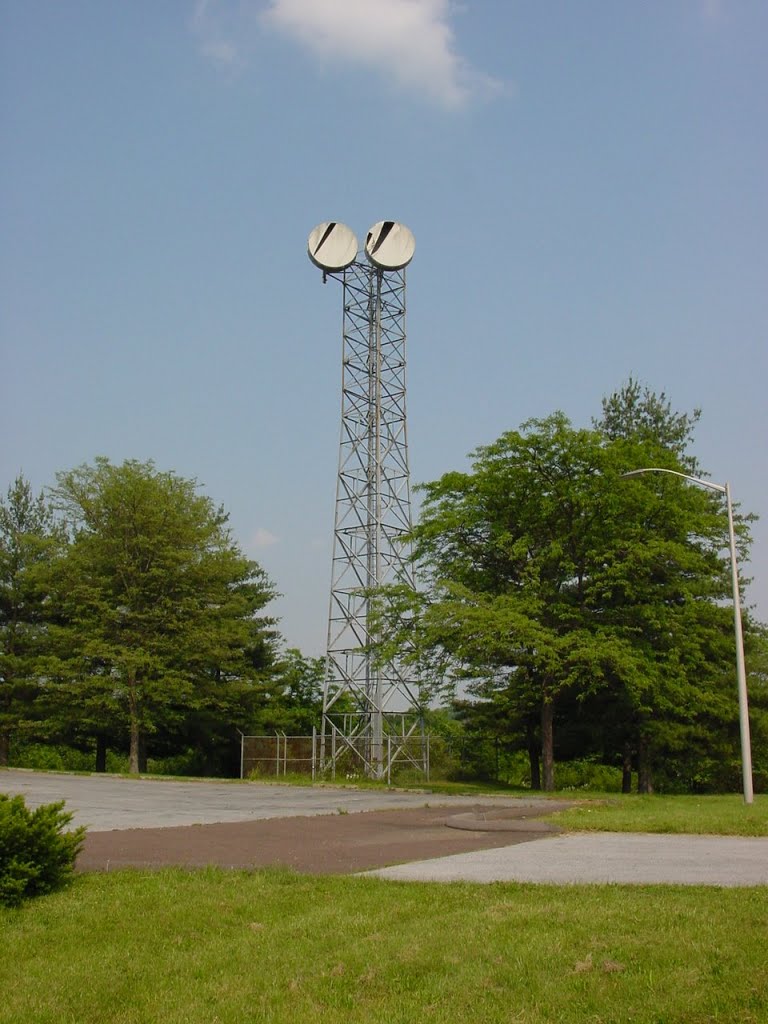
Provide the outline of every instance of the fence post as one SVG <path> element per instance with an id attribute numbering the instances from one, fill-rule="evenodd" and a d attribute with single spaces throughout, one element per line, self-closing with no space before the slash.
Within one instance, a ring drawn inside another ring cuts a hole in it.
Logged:
<path id="1" fill-rule="evenodd" d="M 238 730 L 241 740 L 240 763 L 240 777 L 242 781 L 244 774 L 244 741 L 245 737 L 243 733 L 239 730 Z"/>
<path id="2" fill-rule="evenodd" d="M 315 782 L 316 772 L 316 747 L 317 731 L 315 726 L 313 724 L 312 735 L 312 768 L 311 773 L 312 781 Z"/>

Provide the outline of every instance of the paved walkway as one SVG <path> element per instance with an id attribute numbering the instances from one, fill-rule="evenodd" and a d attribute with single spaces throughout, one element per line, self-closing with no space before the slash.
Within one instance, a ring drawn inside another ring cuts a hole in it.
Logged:
<path id="1" fill-rule="evenodd" d="M 94 831 L 167 827 L 249 821 L 277 818 L 440 806 L 455 807 L 457 812 L 477 805 L 477 798 L 444 796 L 414 792 L 238 783 L 196 782 L 135 779 L 104 775 L 73 775 L 9 769 L 0 771 L 0 792 L 22 794 L 30 807 L 61 800 L 66 800 L 66 810 L 73 813 L 73 825 L 85 825 Z M 547 800 L 483 797 L 483 803 L 504 807 L 528 806 L 547 808 Z"/>
<path id="2" fill-rule="evenodd" d="M 559 884 L 580 883 L 665 884 L 703 885 L 734 887 L 768 884 L 768 838 L 612 833 L 595 833 L 549 835 L 540 841 L 495 849 L 482 850 L 385 868 L 370 873 L 392 880 L 449 882 L 456 881 L 488 882 L 506 881 Z"/>
<path id="3" fill-rule="evenodd" d="M 1 770 L 0 792 L 23 793 L 30 807 L 65 799 L 76 823 L 90 827 L 83 856 L 87 869 L 128 864 L 219 864 L 245 866 L 280 863 L 313 873 L 364 871 L 392 880 L 571 883 L 698 884 L 720 886 L 768 885 L 768 838 L 612 833 L 547 834 L 544 823 L 530 820 L 557 806 L 544 799 L 484 798 L 482 808 L 474 797 L 444 797 L 421 793 L 200 782 L 174 782 Z"/>

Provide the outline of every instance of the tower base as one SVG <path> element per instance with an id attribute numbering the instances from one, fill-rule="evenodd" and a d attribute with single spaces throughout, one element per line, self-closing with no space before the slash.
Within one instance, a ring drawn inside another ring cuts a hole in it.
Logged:
<path id="1" fill-rule="evenodd" d="M 423 776 L 426 782 L 429 778 L 429 735 L 425 732 L 423 719 L 416 713 L 384 713 L 380 737 L 374 732 L 371 714 L 363 712 L 337 715 L 324 715 L 320 740 L 320 773 L 335 779 L 339 776 L 347 778 L 365 777 L 391 783 L 393 775 L 409 769 Z"/>

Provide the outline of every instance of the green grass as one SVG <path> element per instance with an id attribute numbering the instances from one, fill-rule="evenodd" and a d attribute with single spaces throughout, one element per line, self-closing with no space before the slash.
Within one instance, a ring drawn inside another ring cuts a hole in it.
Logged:
<path id="1" fill-rule="evenodd" d="M 768 836 L 768 795 L 756 796 L 752 805 L 746 805 L 740 796 L 732 795 L 700 796 L 641 796 L 624 795 L 607 797 L 602 800 L 580 801 L 579 805 L 554 815 L 552 821 L 569 830 L 650 832 L 758 836 Z"/>
<path id="2" fill-rule="evenodd" d="M 768 888 L 726 889 L 664 887 L 393 884 L 378 879 L 298 876 L 285 872 L 170 871 L 80 875 L 70 889 L 0 914 L 0 1023 L 11 1024 L 321 1024 L 333 1020 L 353 1024 L 475 1024 L 545 1024 L 702 1024 L 715 1021 L 754 1024 L 768 1019 L 765 939 L 768 932 Z"/>
<path id="3" fill-rule="evenodd" d="M 346 776 L 340 772 L 336 778 L 319 776 L 314 780 L 307 774 L 289 773 L 278 775 L 252 774 L 244 781 L 262 785 L 302 786 L 385 791 L 399 790 L 448 795 L 481 795 L 533 796 L 542 797 L 548 795 L 503 783 L 490 781 L 469 781 L 427 780 L 417 777 L 415 771 L 406 778 L 393 778 L 390 785 L 384 780 L 370 779 L 361 774 Z M 207 781 L 226 781 L 216 779 Z"/>
<path id="4" fill-rule="evenodd" d="M 483 781 L 458 781 L 436 780 L 428 782 L 424 780 L 408 781 L 394 780 L 389 787 L 386 782 L 360 778 L 353 780 L 342 779 L 318 781 L 316 785 L 334 785 L 346 788 L 358 788 L 386 790 L 399 790 L 430 794 L 447 795 L 496 796 L 502 795 L 518 797 L 531 795 L 531 792 L 502 783 Z M 537 792 L 534 796 L 545 796 Z"/>

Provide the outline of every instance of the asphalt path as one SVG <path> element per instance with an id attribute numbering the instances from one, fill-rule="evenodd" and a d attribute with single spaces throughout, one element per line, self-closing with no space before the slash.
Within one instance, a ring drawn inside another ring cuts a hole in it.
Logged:
<path id="1" fill-rule="evenodd" d="M 533 817 L 548 808 L 546 800 L 482 797 L 497 810 L 476 814 L 477 799 L 408 792 L 209 782 L 182 782 L 102 776 L 83 776 L 2 769 L 0 773 L 0 792 L 23 795 L 30 807 L 65 799 L 67 810 L 73 812 L 73 826 L 83 824 L 96 833 L 114 830 L 171 830 L 178 826 L 207 825 L 363 812 L 446 807 L 446 822 L 476 835 L 511 824 L 499 822 L 501 808 L 515 808 L 514 817 Z M 497 846 L 492 849 L 481 849 L 424 860 L 402 857 L 410 862 L 369 872 L 389 880 L 498 882 L 505 881 L 559 884 L 590 883 L 738 886 L 768 885 L 768 838 L 614 833 L 569 833 L 553 835 L 528 833 L 526 841 Z M 391 862 L 399 858 L 393 845 Z"/>

